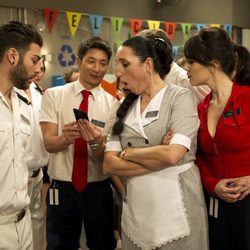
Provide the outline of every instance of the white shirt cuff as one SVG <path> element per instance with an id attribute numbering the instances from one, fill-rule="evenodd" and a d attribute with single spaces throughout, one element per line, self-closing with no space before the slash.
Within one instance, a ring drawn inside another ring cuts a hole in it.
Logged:
<path id="1" fill-rule="evenodd" d="M 174 134 L 173 138 L 171 140 L 170 144 L 177 144 L 181 145 L 185 147 L 189 150 L 190 150 L 191 144 L 191 139 L 188 137 L 184 135 L 180 134 Z"/>
<path id="2" fill-rule="evenodd" d="M 109 151 L 113 151 L 120 152 L 123 150 L 122 147 L 121 142 L 119 141 L 108 141 L 106 144 L 105 152 Z"/>

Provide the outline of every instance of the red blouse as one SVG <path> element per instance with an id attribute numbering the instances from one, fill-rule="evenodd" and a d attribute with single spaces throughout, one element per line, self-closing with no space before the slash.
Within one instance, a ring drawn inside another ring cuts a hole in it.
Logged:
<path id="1" fill-rule="evenodd" d="M 214 190 L 215 186 L 220 179 L 227 178 L 231 178 L 250 175 L 250 86 L 241 86 L 234 83 L 233 86 L 231 95 L 227 103 L 222 115 L 219 119 L 214 137 L 211 137 L 208 131 L 207 124 L 207 111 L 212 95 L 211 93 L 205 97 L 202 103 L 199 104 L 198 108 L 198 112 L 200 120 L 200 127 L 198 133 L 198 146 L 196 163 L 200 170 L 203 185 L 208 192 L 216 197 Z"/>

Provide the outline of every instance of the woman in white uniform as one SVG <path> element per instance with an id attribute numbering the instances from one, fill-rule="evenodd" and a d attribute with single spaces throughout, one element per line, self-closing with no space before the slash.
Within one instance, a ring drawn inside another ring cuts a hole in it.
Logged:
<path id="1" fill-rule="evenodd" d="M 166 48 L 167 44 L 161 38 L 149 39 L 137 36 L 126 40 L 118 50 L 116 56 L 116 74 L 120 79 L 121 87 L 130 92 L 121 105 L 117 112 L 117 119 L 107 143 L 104 159 L 104 173 L 127 177 L 126 190 L 123 203 L 122 226 L 122 244 L 124 250 L 152 249 L 169 250 L 180 250 L 184 249 L 199 250 L 208 250 L 206 213 L 200 179 L 199 171 L 194 163 L 196 148 L 197 131 L 199 126 L 199 122 L 194 97 L 191 91 L 174 85 L 165 83 L 162 79 L 169 72 L 171 63 L 171 56 Z M 174 134 L 169 145 L 162 145 L 164 135 L 171 129 Z"/>

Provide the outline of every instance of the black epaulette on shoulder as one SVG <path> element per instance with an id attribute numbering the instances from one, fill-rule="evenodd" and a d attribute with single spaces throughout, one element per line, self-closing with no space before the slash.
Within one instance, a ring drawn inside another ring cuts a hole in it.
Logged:
<path id="1" fill-rule="evenodd" d="M 17 92 L 16 93 L 19 99 L 26 103 L 27 105 L 31 105 L 31 103 L 28 99 Z"/>
<path id="2" fill-rule="evenodd" d="M 36 86 L 35 88 L 42 96 L 43 94 L 43 90 L 38 84 L 34 82 Z"/>

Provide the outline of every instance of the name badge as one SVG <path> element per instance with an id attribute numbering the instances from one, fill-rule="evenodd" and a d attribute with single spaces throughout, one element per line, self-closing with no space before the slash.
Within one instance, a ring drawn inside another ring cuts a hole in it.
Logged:
<path id="1" fill-rule="evenodd" d="M 156 117 L 158 115 L 159 111 L 149 111 L 151 112 L 147 112 L 145 117 Z"/>
<path id="2" fill-rule="evenodd" d="M 97 126 L 103 128 L 105 127 L 105 123 L 101 121 L 93 119 L 92 118 L 91 123 L 92 123 Z"/>
<path id="3" fill-rule="evenodd" d="M 224 118 L 229 118 L 233 116 L 238 115 L 241 113 L 240 110 L 240 108 L 238 108 L 234 111 L 232 110 L 224 112 L 223 115 Z"/>

